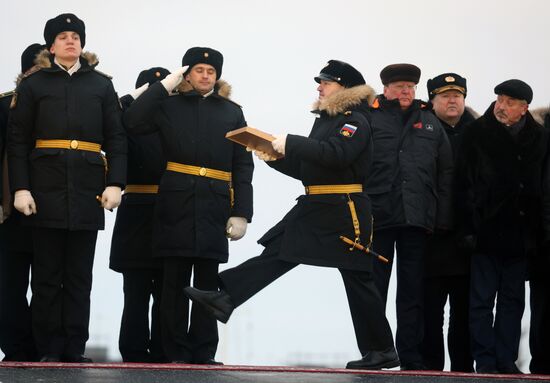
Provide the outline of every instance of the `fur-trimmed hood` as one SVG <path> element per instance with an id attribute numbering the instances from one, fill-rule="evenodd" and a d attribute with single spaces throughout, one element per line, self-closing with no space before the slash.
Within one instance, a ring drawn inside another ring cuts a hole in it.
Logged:
<path id="1" fill-rule="evenodd" d="M 18 75 L 16 79 L 16 87 L 24 77 L 26 73 L 31 73 L 36 71 L 39 69 L 46 69 L 52 67 L 52 55 L 46 48 L 38 53 L 34 61 L 35 65 L 26 72 Z M 88 65 L 92 67 L 96 66 L 99 62 L 98 56 L 94 53 L 86 51 L 87 52 L 82 52 L 80 57 L 86 61 Z"/>
<path id="2" fill-rule="evenodd" d="M 329 116 L 333 116 L 358 106 L 366 101 L 370 106 L 376 97 L 376 93 L 372 87 L 366 84 L 344 89 L 314 103 L 313 108 L 316 111 L 325 111 Z"/>
<path id="3" fill-rule="evenodd" d="M 232 86 L 224 80 L 216 80 L 215 88 L 215 92 L 220 96 L 229 100 L 232 92 Z M 177 89 L 178 93 L 186 93 L 192 91 L 193 89 L 192 85 L 184 79 L 179 85 Z"/>
<path id="4" fill-rule="evenodd" d="M 529 111 L 535 120 L 537 122 L 542 125 L 544 125 L 545 119 L 548 114 L 550 114 L 550 106 L 546 107 L 541 107 L 533 109 L 530 109 Z"/>

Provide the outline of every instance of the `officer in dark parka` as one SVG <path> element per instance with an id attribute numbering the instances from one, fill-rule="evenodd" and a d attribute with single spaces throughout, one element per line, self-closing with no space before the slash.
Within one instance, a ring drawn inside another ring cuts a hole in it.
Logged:
<path id="1" fill-rule="evenodd" d="M 317 117 L 309 137 L 290 135 L 279 136 L 271 145 L 284 158 L 273 161 L 274 155 L 257 151 L 258 156 L 275 169 L 302 182 L 306 188 L 306 194 L 299 197 L 297 205 L 258 241 L 265 249 L 262 254 L 220 274 L 221 291 L 203 291 L 186 287 L 186 294 L 211 312 L 219 321 L 226 322 L 234 308 L 238 307 L 272 282 L 301 263 L 305 264 L 338 268 L 344 281 L 358 345 L 363 358 L 348 363 L 347 368 L 381 369 L 399 366 L 399 361 L 393 345 L 391 330 L 384 314 L 382 302 L 374 284 L 372 273 L 373 257 L 357 250 L 350 251 L 350 246 L 340 241 L 339 236 L 345 236 L 360 243 L 366 247 L 370 247 L 372 224 L 369 200 L 363 188 L 369 168 L 373 148 L 370 127 L 364 115 L 355 110 L 374 97 L 373 89 L 366 85 L 362 75 L 349 64 L 331 59 L 315 79 L 319 84 L 319 100 L 314 106 Z"/>
<path id="2" fill-rule="evenodd" d="M 160 82 L 152 85 L 135 101 L 125 113 L 124 119 L 129 132 L 139 134 L 159 132 L 164 153 L 168 162 L 160 183 L 154 216 L 153 241 L 154 256 L 163 257 L 164 268 L 161 312 L 162 320 L 162 339 L 166 357 L 172 361 L 201 364 L 221 364 L 214 359 L 218 342 L 217 322 L 200 307 L 192 306 L 191 322 L 188 327 L 189 301 L 183 294 L 183 287 L 190 285 L 191 273 L 194 273 L 194 286 L 206 289 L 216 288 L 219 263 L 228 261 L 228 236 L 232 241 L 242 238 L 252 217 L 252 178 L 254 165 L 251 154 L 243 147 L 225 138 L 226 132 L 247 126 L 241 107 L 229 99 L 230 86 L 221 79 L 223 55 L 212 48 L 194 47 L 187 51 L 182 60 L 183 67 L 173 72 Z M 177 94 L 172 92 L 177 86 Z"/>
<path id="3" fill-rule="evenodd" d="M 4 361 L 36 361 L 36 351 L 31 328 L 31 316 L 27 293 L 29 285 L 29 276 L 32 259 L 32 237 L 30 228 L 22 225 L 22 214 L 14 208 L 8 181 L 6 144 L 9 107 L 14 91 L 0 95 L 0 153 L 3 163 L 0 169 L 0 175 L 2 211 L 0 219 L 0 278 L 0 348 L 4 354 Z M 33 67 L 36 56 L 46 46 L 36 43 L 28 46 L 21 55 L 21 72 L 16 81 L 17 85 L 26 72 Z"/>
<path id="4" fill-rule="evenodd" d="M 456 230 L 449 228 L 449 230 L 439 230 L 429 237 L 426 250 L 424 288 L 424 321 L 423 360 L 429 370 L 443 370 L 445 362 L 445 352 L 443 330 L 445 305 L 449 300 L 449 320 L 447 341 L 451 371 L 472 372 L 473 368 L 468 329 L 470 256 L 469 251 L 462 249 L 458 246 Z M 464 106 L 467 92 L 466 79 L 455 73 L 444 73 L 428 80 L 427 85 L 432 112 L 436 115 L 444 129 L 451 144 L 455 159 L 465 126 L 475 120 L 472 110 Z"/>
<path id="5" fill-rule="evenodd" d="M 47 362 L 77 362 L 90 361 L 83 355 L 88 337 L 88 331 L 93 261 L 98 230 L 104 227 L 104 208 L 112 209 L 120 203 L 121 188 L 125 186 L 126 170 L 126 142 L 118 99 L 110 78 L 96 70 L 97 58 L 91 53 L 81 53 L 85 42 L 85 24 L 73 14 L 63 14 L 47 21 L 44 32 L 47 48 L 37 58 L 38 69 L 27 73 L 19 84 L 12 105 L 8 135 L 8 159 L 11 190 L 15 192 L 14 207 L 26 215 L 26 220 L 32 227 L 34 249 L 32 287 L 33 292 L 32 311 L 33 332 L 40 359 Z"/>
<path id="6" fill-rule="evenodd" d="M 512 79 L 495 86 L 496 101 L 492 103 L 483 116 L 466 127 L 457 160 L 456 173 L 456 187 L 460 228 L 464 242 L 473 250 L 471 261 L 470 326 L 473 357 L 476 363 L 476 371 L 483 373 L 522 373 L 515 364 L 517 360 L 525 298 L 526 259 L 536 248 L 542 220 L 548 218 L 543 208 L 550 198 L 548 180 L 542 176 L 547 167 L 549 136 L 548 131 L 535 122 L 528 109 L 533 96 L 531 86 L 520 80 Z M 545 227 L 545 238 L 550 233 Z"/>
<path id="7" fill-rule="evenodd" d="M 166 166 L 166 160 L 163 153 L 159 133 L 152 133 L 145 135 L 128 135 L 128 164 L 127 183 L 121 204 L 118 209 L 111 243 L 110 268 L 123 274 L 124 306 L 119 337 L 119 349 L 124 362 L 160 362 L 164 360 L 164 353 L 162 349 L 160 323 L 160 308 L 162 285 L 162 263 L 160 259 L 154 259 L 152 255 L 152 240 L 153 212 L 159 183 Z M 131 105 L 148 86 L 165 78 L 170 72 L 164 68 L 155 67 L 142 71 L 137 78 L 135 90 L 131 93 L 120 98 L 124 111 Z M 149 304 L 151 296 L 153 300 L 151 311 L 151 318 L 149 327 Z"/>
<path id="8" fill-rule="evenodd" d="M 426 368 L 422 361 L 421 348 L 424 327 L 423 320 L 423 285 L 425 246 L 428 233 L 438 229 L 448 229 L 451 225 L 451 190 L 453 163 L 451 149 L 447 136 L 439 121 L 429 110 L 424 102 L 415 98 L 415 90 L 422 71 L 413 64 L 392 64 L 385 67 L 380 74 L 385 93 L 378 96 L 369 111 L 373 129 L 374 155 L 372 170 L 367 182 L 367 192 L 372 201 L 374 221 L 373 249 L 392 260 L 396 251 L 397 275 L 396 310 L 397 321 L 396 346 L 403 370 L 421 370 Z M 393 264 L 375 263 L 375 282 L 385 303 Z"/>

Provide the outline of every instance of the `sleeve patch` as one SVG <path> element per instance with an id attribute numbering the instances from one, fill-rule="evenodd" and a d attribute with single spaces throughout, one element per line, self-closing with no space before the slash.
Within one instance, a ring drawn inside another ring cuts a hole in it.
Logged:
<path id="1" fill-rule="evenodd" d="M 346 124 L 341 128 L 339 133 L 345 137 L 351 138 L 355 133 L 357 129 L 357 127 L 353 125 L 349 124 Z"/>

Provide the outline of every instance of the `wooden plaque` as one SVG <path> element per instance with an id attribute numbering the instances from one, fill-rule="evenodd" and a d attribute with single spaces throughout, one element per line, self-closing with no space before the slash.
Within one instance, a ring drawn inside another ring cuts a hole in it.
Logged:
<path id="1" fill-rule="evenodd" d="M 253 127 L 244 127 L 227 133 L 226 134 L 226 138 L 254 150 L 259 150 L 268 154 L 276 158 L 282 158 L 282 155 L 274 150 L 271 143 L 275 138 L 274 136 Z"/>

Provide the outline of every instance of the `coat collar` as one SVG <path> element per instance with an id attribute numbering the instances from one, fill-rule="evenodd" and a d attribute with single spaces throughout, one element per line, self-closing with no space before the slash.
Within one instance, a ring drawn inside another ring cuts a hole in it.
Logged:
<path id="1" fill-rule="evenodd" d="M 215 85 L 214 89 L 214 93 L 211 95 L 217 95 L 229 100 L 232 92 L 232 86 L 224 80 L 218 80 Z M 191 94 L 194 90 L 190 83 L 184 79 L 179 85 L 177 89 L 180 94 L 184 94 L 188 93 Z"/>
<path id="2" fill-rule="evenodd" d="M 324 111 L 330 116 L 334 116 L 338 114 L 343 113 L 358 106 L 366 101 L 370 105 L 373 101 L 376 95 L 375 91 L 368 85 L 360 85 L 353 87 L 344 89 L 329 96 L 321 100 L 316 101 L 313 106 L 314 111 Z"/>

